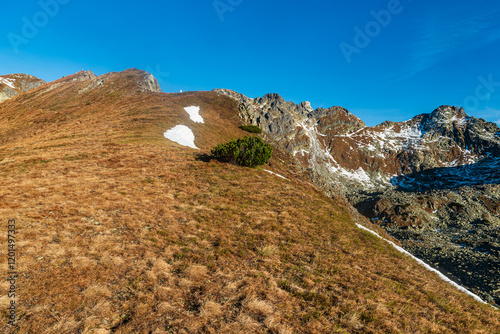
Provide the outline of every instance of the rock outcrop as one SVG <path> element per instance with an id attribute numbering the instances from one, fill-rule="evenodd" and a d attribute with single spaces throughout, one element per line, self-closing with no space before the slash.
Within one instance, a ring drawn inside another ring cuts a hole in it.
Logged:
<path id="1" fill-rule="evenodd" d="M 141 73 L 140 78 L 137 82 L 139 86 L 141 91 L 146 92 L 150 92 L 161 93 L 162 91 L 158 81 L 153 75 L 149 73 L 144 71 L 139 71 L 143 73 Z"/>
<path id="2" fill-rule="evenodd" d="M 47 82 L 45 81 L 30 75 L 26 74 L 12 74 L 8 75 L 4 75 L 0 76 L 0 102 L 11 98 L 28 91 L 32 89 L 40 86 Z"/>
<path id="3" fill-rule="evenodd" d="M 74 89 L 78 88 L 75 93 L 80 94 L 88 93 L 96 91 L 108 85 L 105 91 L 109 94 L 115 92 L 149 92 L 158 93 L 162 92 L 157 79 L 151 74 L 145 71 L 134 69 L 129 69 L 119 72 L 112 72 L 97 76 L 91 71 L 87 71 L 83 70 L 71 75 L 62 78 L 52 82 L 44 87 L 43 90 L 38 92 L 40 94 L 46 93 L 61 87 L 67 87 L 67 89 Z"/>

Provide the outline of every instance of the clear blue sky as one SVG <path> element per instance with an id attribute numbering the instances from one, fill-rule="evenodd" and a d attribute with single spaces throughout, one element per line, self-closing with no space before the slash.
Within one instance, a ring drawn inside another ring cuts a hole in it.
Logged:
<path id="1" fill-rule="evenodd" d="M 83 69 L 93 70 L 97 75 L 133 67 L 151 71 L 158 79 L 165 92 L 230 88 L 253 98 L 273 91 L 294 102 L 310 101 L 315 108 L 337 105 L 347 108 L 371 126 L 388 119 L 395 121 L 406 120 L 417 114 L 431 111 L 443 104 L 464 106 L 469 115 L 500 123 L 500 3 L 495 0 L 444 0 L 440 1 L 422 0 L 296 1 L 250 0 L 114 1 L 41 0 L 33 1 L 6 2 L 2 5 L 0 41 L 0 74 L 28 73 L 50 81 Z"/>

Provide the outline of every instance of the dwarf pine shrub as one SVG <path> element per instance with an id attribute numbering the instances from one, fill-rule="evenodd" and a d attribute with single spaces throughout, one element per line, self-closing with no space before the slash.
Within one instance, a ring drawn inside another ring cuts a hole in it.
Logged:
<path id="1" fill-rule="evenodd" d="M 227 143 L 223 144 L 218 144 L 215 148 L 211 150 L 212 155 L 217 159 L 224 162 L 236 163 L 237 165 L 252 167 L 265 164 L 271 157 L 272 153 L 272 147 L 260 138 L 255 136 L 251 137 L 245 136 L 245 137 L 235 140 L 234 139 Z"/>
<path id="2" fill-rule="evenodd" d="M 258 126 L 252 125 L 240 125 L 239 128 L 250 133 L 254 133 L 259 134 L 263 132 Z"/>

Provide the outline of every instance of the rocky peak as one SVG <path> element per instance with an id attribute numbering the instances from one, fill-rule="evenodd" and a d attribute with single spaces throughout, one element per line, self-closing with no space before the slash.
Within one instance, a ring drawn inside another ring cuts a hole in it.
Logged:
<path id="1" fill-rule="evenodd" d="M 15 84 L 19 90 L 23 93 L 29 90 L 37 87 L 47 82 L 34 76 L 27 74 L 23 74 L 17 73 L 19 74 L 13 74 L 9 76 L 10 78 L 14 80 Z"/>
<path id="2" fill-rule="evenodd" d="M 98 77 L 91 71 L 80 71 L 70 76 L 61 79 L 56 82 L 57 84 L 69 82 L 84 81 L 89 81 L 96 82 L 97 86 L 102 85 L 102 83 L 108 80 L 117 83 L 122 82 L 122 84 L 134 86 L 134 89 L 144 92 L 162 92 L 161 88 L 156 78 L 151 74 L 145 71 L 133 68 L 134 69 L 128 69 L 121 72 L 111 72 Z"/>
<path id="3" fill-rule="evenodd" d="M 63 77 L 50 83 L 43 88 L 44 92 L 48 92 L 56 89 L 62 86 L 65 86 L 72 83 L 84 82 L 85 81 L 93 80 L 98 77 L 91 71 L 89 71 L 81 70 L 71 75 Z"/>
<path id="4" fill-rule="evenodd" d="M 161 93 L 162 91 L 158 81 L 152 74 L 145 71 L 139 70 L 133 69 L 138 72 L 138 79 L 137 83 L 139 86 L 141 91 L 144 92 L 148 92 Z"/>
<path id="5" fill-rule="evenodd" d="M 31 75 L 18 73 L 14 74 L 0 76 L 0 102 L 9 99 L 46 83 L 45 81 L 35 77 Z"/>
<path id="6" fill-rule="evenodd" d="M 344 108 L 335 106 L 327 109 L 319 108 L 313 111 L 308 116 L 315 119 L 317 123 L 319 132 L 325 134 L 328 139 L 330 139 L 334 136 L 342 135 L 359 130 L 360 129 L 366 127 L 366 124 L 356 116 Z"/>
<path id="7" fill-rule="evenodd" d="M 431 117 L 449 118 L 456 117 L 468 117 L 463 107 L 459 108 L 460 107 L 446 105 L 442 105 L 436 109 L 431 113 Z"/>
<path id="8" fill-rule="evenodd" d="M 89 71 L 81 70 L 72 75 L 66 76 L 54 82 L 55 83 L 61 83 L 78 82 L 95 79 L 97 76 L 91 71 Z"/>
<path id="9" fill-rule="evenodd" d="M 242 94 L 232 90 L 228 89 L 214 89 L 211 91 L 217 94 L 229 97 L 236 101 L 249 102 L 250 102 L 251 99 Z"/>
<path id="10" fill-rule="evenodd" d="M 466 124 L 469 118 L 469 116 L 465 113 L 464 109 L 455 106 L 451 106 L 443 105 L 436 109 L 423 120 L 422 124 L 425 130 L 429 130 L 433 129 L 437 127 L 445 127 L 462 126 Z"/>
<path id="11" fill-rule="evenodd" d="M 299 110 L 303 110 L 305 112 L 309 113 L 313 111 L 314 110 L 311 105 L 309 101 L 303 101 L 299 106 Z"/>
<path id="12" fill-rule="evenodd" d="M 97 77 L 92 71 L 86 70 L 88 71 L 82 70 L 73 75 L 73 80 L 71 81 L 79 81 L 92 80 L 96 78 Z"/>
<path id="13" fill-rule="evenodd" d="M 285 100 L 279 94 L 275 93 L 271 93 L 264 95 L 260 100 L 259 98 L 259 103 L 264 104 L 262 103 L 267 103 L 277 105 L 279 105 L 285 102 Z"/>
<path id="14" fill-rule="evenodd" d="M 146 71 L 134 68 L 130 68 L 120 72 L 112 72 L 99 77 L 104 80 L 108 80 L 108 79 L 121 85 L 130 85 L 129 89 L 135 89 L 141 92 L 148 92 L 161 93 L 162 91 L 158 81 L 153 75 Z"/>

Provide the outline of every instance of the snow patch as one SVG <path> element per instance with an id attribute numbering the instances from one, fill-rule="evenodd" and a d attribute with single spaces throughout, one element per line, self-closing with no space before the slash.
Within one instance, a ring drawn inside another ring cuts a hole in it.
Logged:
<path id="1" fill-rule="evenodd" d="M 298 154 L 298 153 L 302 155 L 303 156 L 305 155 L 303 154 L 308 154 L 311 152 L 301 149 L 303 150 L 297 151 L 296 150 L 293 154 L 293 156 L 297 156 L 295 155 Z"/>
<path id="2" fill-rule="evenodd" d="M 369 131 L 364 131 L 364 134 L 356 135 L 360 130 L 350 134 L 344 135 L 344 137 L 349 137 L 357 144 L 358 148 L 364 148 L 371 152 L 376 151 L 399 150 L 412 147 L 422 149 L 426 149 L 420 144 L 425 133 L 420 125 L 417 124 L 412 126 L 407 125 L 398 132 L 394 131 L 394 126 L 384 129 L 381 131 L 376 129 Z M 361 140 L 356 140 L 355 137 L 361 137 Z M 365 144 L 366 139 L 372 140 Z M 378 153 L 379 156 L 383 157 L 382 153 Z"/>
<path id="3" fill-rule="evenodd" d="M 360 167 L 355 171 L 350 171 L 341 167 L 336 169 L 336 173 L 337 172 L 346 177 L 352 180 L 355 180 L 361 183 L 370 188 L 372 188 L 371 180 L 368 174 Z M 332 170 L 334 170 L 333 167 Z"/>
<path id="4" fill-rule="evenodd" d="M 191 120 L 198 123 L 204 123 L 204 122 L 203 118 L 199 115 L 200 109 L 200 107 L 198 106 L 190 106 L 183 109 L 189 114 Z"/>
<path id="5" fill-rule="evenodd" d="M 479 297 L 479 296 L 475 294 L 463 287 L 454 282 L 437 270 L 428 265 L 427 264 L 399 246 L 388 240 L 382 237 L 376 232 L 369 229 L 359 224 L 356 224 L 357 227 L 373 234 L 379 238 L 391 244 L 395 249 L 404 254 L 412 258 L 417 261 L 420 265 L 424 266 L 426 269 L 435 273 L 443 280 L 454 286 L 454 287 L 463 292 L 464 292 L 472 297 L 476 300 L 484 304 L 488 304 Z M 492 307 L 497 308 L 492 305 Z"/>
<path id="6" fill-rule="evenodd" d="M 408 146 L 418 142 L 422 137 L 423 133 L 419 126 L 415 125 L 413 126 L 402 129 L 399 135 L 400 138 L 402 138 L 408 142 Z"/>
<path id="7" fill-rule="evenodd" d="M 286 178 L 281 175 L 265 169 L 263 170 L 269 173 L 277 176 L 281 178 L 289 181 L 290 180 Z"/>
<path id="8" fill-rule="evenodd" d="M 453 116 L 450 121 L 451 122 L 455 123 L 456 121 L 457 125 L 462 126 L 466 125 L 467 121 L 465 117 L 461 117 Z"/>
<path id="9" fill-rule="evenodd" d="M 198 149 L 194 143 L 195 137 L 191 129 L 186 126 L 182 125 L 178 125 L 173 128 L 169 130 L 164 133 L 164 137 L 183 146 L 192 147 L 190 148 Z"/>
<path id="10" fill-rule="evenodd" d="M 15 79 L 10 79 L 2 77 L 0 77 L 0 83 L 2 83 L 8 86 L 13 89 L 15 89 L 16 88 L 14 84 L 15 83 Z"/>

